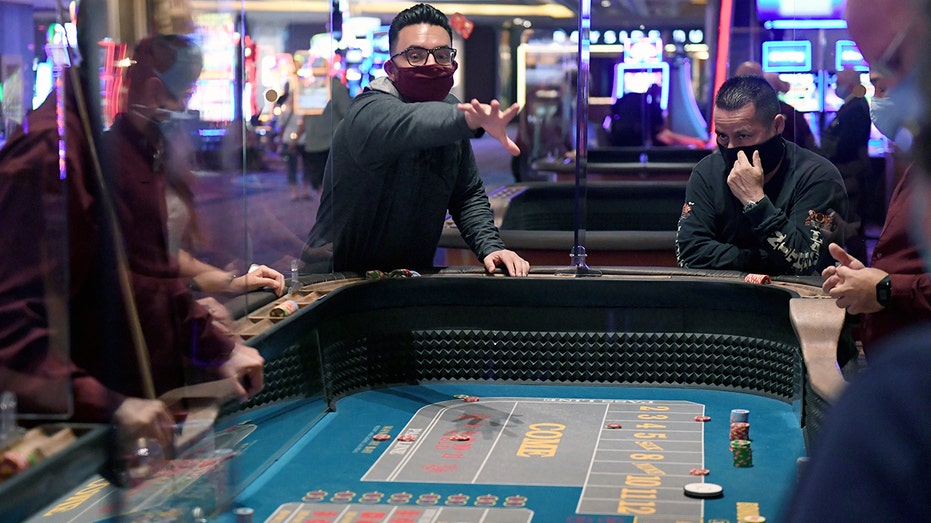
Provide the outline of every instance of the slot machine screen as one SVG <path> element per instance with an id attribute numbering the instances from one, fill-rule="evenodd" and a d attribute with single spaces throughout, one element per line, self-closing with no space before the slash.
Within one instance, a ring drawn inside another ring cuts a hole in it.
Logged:
<path id="1" fill-rule="evenodd" d="M 757 0 L 757 11 L 758 19 L 762 22 L 776 20 L 797 19 L 816 20 L 839 20 L 844 18 L 844 0 Z"/>
<path id="2" fill-rule="evenodd" d="M 636 67 L 631 67 L 619 63 L 616 69 L 616 84 L 614 90 L 614 100 L 618 99 L 629 93 L 644 93 L 652 85 L 658 85 L 661 89 L 661 106 L 664 111 L 668 108 L 669 85 L 669 74 L 668 63 L 659 63 L 654 66 Z"/>
<path id="3" fill-rule="evenodd" d="M 800 112 L 818 112 L 822 110 L 823 104 L 822 82 L 818 73 L 779 73 L 779 78 L 789 84 L 790 88 L 788 92 L 779 94 L 780 99 L 793 107 Z"/>
<path id="4" fill-rule="evenodd" d="M 835 70 L 840 70 L 850 68 L 861 71 L 869 71 L 869 65 L 863 57 L 855 42 L 851 40 L 838 40 L 835 44 Z"/>
<path id="5" fill-rule="evenodd" d="M 663 85 L 663 75 L 662 71 L 624 71 L 624 84 L 623 95 L 631 92 L 642 93 L 646 92 L 651 85 Z"/>
<path id="6" fill-rule="evenodd" d="M 775 72 L 786 73 L 808 71 L 812 70 L 812 53 L 811 42 L 806 40 L 794 40 L 790 41 L 767 41 L 762 43 L 762 67 L 765 72 Z"/>
<path id="7" fill-rule="evenodd" d="M 32 102 L 32 109 L 37 109 L 46 99 L 48 95 L 52 90 L 54 86 L 54 75 L 53 64 L 49 61 L 37 63 L 35 67 L 35 73 L 34 94 Z"/>

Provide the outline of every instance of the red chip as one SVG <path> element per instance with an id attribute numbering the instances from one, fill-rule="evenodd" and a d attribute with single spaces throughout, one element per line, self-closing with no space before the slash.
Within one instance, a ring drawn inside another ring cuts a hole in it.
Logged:
<path id="1" fill-rule="evenodd" d="M 611 423 L 606 425 L 606 428 L 611 429 L 618 429 L 622 428 L 622 425 L 617 423 Z"/>
<path id="2" fill-rule="evenodd" d="M 703 415 L 701 416 L 697 416 L 693 419 L 698 422 L 707 422 L 711 420 L 710 416 Z"/>
<path id="3" fill-rule="evenodd" d="M 763 274 L 747 274 L 745 277 L 745 282 L 749 283 L 760 284 L 766 285 L 771 283 L 771 279 L 770 276 Z"/>
<path id="4" fill-rule="evenodd" d="M 416 436 L 412 435 L 401 435 L 397 437 L 397 441 L 410 442 L 414 441 L 416 440 Z"/>
<path id="5" fill-rule="evenodd" d="M 697 476 L 705 476 L 709 474 L 710 473 L 710 469 L 698 468 L 692 468 L 690 471 L 690 475 Z"/>
<path id="6" fill-rule="evenodd" d="M 463 434 L 456 434 L 449 437 L 449 439 L 453 441 L 468 441 L 471 439 L 470 436 Z"/>
<path id="7" fill-rule="evenodd" d="M 391 435 L 387 434 L 380 433 L 373 436 L 373 439 L 377 441 L 385 441 L 391 439 Z"/>
<path id="8" fill-rule="evenodd" d="M 463 398 L 463 401 L 468 402 L 477 402 L 479 401 L 479 397 L 475 396 L 465 396 L 467 397 Z"/>

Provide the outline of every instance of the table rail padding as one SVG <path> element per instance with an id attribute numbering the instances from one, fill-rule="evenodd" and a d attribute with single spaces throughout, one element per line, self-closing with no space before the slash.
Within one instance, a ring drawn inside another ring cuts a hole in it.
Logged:
<path id="1" fill-rule="evenodd" d="M 643 268 L 606 268 L 601 278 L 575 278 L 536 274 L 528 278 L 490 277 L 471 267 L 447 269 L 421 278 L 362 281 L 344 285 L 248 341 L 266 357 L 266 389 L 239 410 L 290 399 L 319 398 L 334 409 L 337 399 L 364 390 L 403 383 L 438 382 L 471 382 L 661 386 L 708 388 L 759 394 L 793 404 L 799 410 L 803 428 L 816 427 L 830 405 L 811 386 L 798 337 L 791 323 L 789 300 L 821 294 L 820 286 L 807 278 L 775 277 L 773 285 L 744 284 L 742 272 Z"/>
<path id="2" fill-rule="evenodd" d="M 298 317 L 276 327 L 276 335 L 258 341 L 268 360 L 284 345 L 303 343 L 311 353 L 319 351 L 329 401 L 368 388 L 408 382 L 488 380 L 519 383 L 541 383 L 670 385 L 721 388 L 765 395 L 791 402 L 801 397 L 802 358 L 788 315 L 788 302 L 795 293 L 769 286 L 756 286 L 740 282 L 681 279 L 518 279 L 444 276 L 397 280 L 376 280 L 345 287 L 298 313 Z"/>
<path id="3" fill-rule="evenodd" d="M 763 339 L 722 334 L 663 333 L 551 332 L 440 329 L 381 335 L 374 333 L 366 337 L 338 342 L 324 349 L 324 368 L 334 399 L 363 390 L 400 383 L 439 382 L 475 382 L 603 385 L 624 384 L 643 386 L 693 386 L 755 393 L 791 402 L 799 396 L 800 363 L 796 346 Z"/>

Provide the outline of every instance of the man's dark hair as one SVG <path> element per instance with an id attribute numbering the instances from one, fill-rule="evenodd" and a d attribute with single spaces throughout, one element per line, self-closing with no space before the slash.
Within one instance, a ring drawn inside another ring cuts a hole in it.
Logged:
<path id="1" fill-rule="evenodd" d="M 448 20 L 445 14 L 429 4 L 417 4 L 399 13 L 393 20 L 390 26 L 388 35 L 389 41 L 389 48 L 392 53 L 396 52 L 395 48 L 398 38 L 400 30 L 407 26 L 425 23 L 431 25 L 439 26 L 445 29 L 449 35 L 452 43 L 452 29 Z"/>
<path id="2" fill-rule="evenodd" d="M 736 111 L 750 104 L 754 106 L 756 119 L 768 125 L 781 111 L 777 94 L 770 84 L 763 77 L 749 75 L 732 77 L 724 82 L 720 88 L 715 100 L 715 107 L 727 111 Z"/>

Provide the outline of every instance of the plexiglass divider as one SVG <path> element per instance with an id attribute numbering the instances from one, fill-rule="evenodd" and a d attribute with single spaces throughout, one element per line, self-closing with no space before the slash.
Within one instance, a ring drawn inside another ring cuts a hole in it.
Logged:
<path id="1" fill-rule="evenodd" d="M 41 334 L 36 344 L 17 348 L 36 365 L 24 367 L 12 357 L 16 337 L 0 338 L 0 391 L 18 392 L 0 397 L 0 436 L 12 441 L 38 425 L 32 436 L 46 442 L 71 429 L 69 457 L 88 456 L 98 467 L 66 475 L 38 500 L 13 495 L 75 462 L 50 461 L 0 485 L 0 498 L 26 500 L 8 509 L 33 514 L 54 495 L 46 514 L 67 514 L 79 492 L 93 483 L 116 514 L 138 517 L 166 511 L 191 520 L 229 513 L 237 494 L 328 411 L 319 340 L 284 320 L 340 286 L 359 279 L 309 267 L 301 258 L 323 194 L 319 169 L 327 149 L 311 145 L 311 132 L 331 134 L 336 123 L 327 109 L 339 90 L 356 97 L 391 58 L 386 27 L 396 13 L 366 12 L 367 3 L 310 1 L 268 14 L 255 13 L 251 2 L 129 2 L 82 0 L 76 22 L 64 3 L 42 17 L 48 45 L 35 57 L 2 51 L 0 70 L 4 96 L 4 216 L 24 221 L 4 239 L 7 264 L 26 279 L 5 278 L 0 290 L 11 323 Z M 565 275 L 597 276 L 587 249 L 589 181 L 654 183 L 667 164 L 695 164 L 695 157 L 663 162 L 672 151 L 648 142 L 629 149 L 613 143 L 614 105 L 628 92 L 640 92 L 659 81 L 664 108 L 689 112 L 689 118 L 670 118 L 670 125 L 709 142 L 713 89 L 722 80 L 711 62 L 760 59 L 762 39 L 815 41 L 818 75 L 784 79 L 822 79 L 830 33 L 759 28 L 756 8 L 711 1 L 708 12 L 733 9 L 734 27 L 718 28 L 715 15 L 683 28 L 647 27 L 651 12 L 623 27 L 603 25 L 589 0 L 578 1 L 575 35 L 551 20 L 534 29 L 527 20 L 478 16 L 479 23 L 502 36 L 486 55 L 458 29 L 454 44 L 463 51 L 454 93 L 469 97 L 463 75 L 483 75 L 484 64 L 510 45 L 502 66 L 514 62 L 516 74 L 498 71 L 488 79 L 498 100 L 518 99 L 525 107 L 513 126 L 528 142 L 515 170 L 486 177 L 487 188 L 547 184 L 560 179 L 574 183 L 573 242 Z M 10 182 L 13 163 L 35 147 L 29 133 L 51 153 L 33 164 L 48 171 L 27 195 Z M 234 384 L 223 362 L 228 352 L 264 359 L 265 389 L 258 391 L 246 379 Z M 33 121 L 15 106 L 16 73 L 36 75 L 26 84 L 37 94 Z M 139 429 L 159 399 L 165 403 L 170 435 Z M 276 426 L 294 409 L 302 418 L 255 446 L 245 443 L 250 435 Z M 480 165 L 500 163 L 502 149 L 478 150 Z M 0 9 L 29 24 L 33 13 L 0 2 Z M 714 52 L 712 41 L 734 33 L 730 45 Z M 175 485 L 155 498 L 145 496 L 165 481 Z M 48 122 L 38 105 L 47 95 L 52 99 Z M 251 400 L 239 402 L 240 386 L 248 388 Z M 239 456 L 245 456 L 250 470 L 237 469 Z"/>

